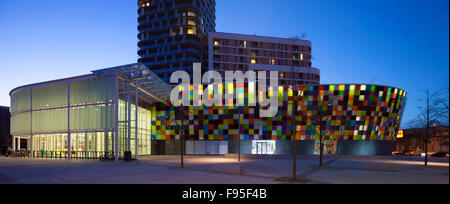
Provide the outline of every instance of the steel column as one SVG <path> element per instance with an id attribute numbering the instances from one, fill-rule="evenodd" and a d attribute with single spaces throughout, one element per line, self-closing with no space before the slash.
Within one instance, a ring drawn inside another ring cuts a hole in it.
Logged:
<path id="1" fill-rule="evenodd" d="M 30 157 L 33 158 L 33 137 L 32 122 L 33 106 L 33 102 L 32 104 L 33 100 L 32 95 L 33 90 L 31 87 L 30 92 Z"/>
<path id="2" fill-rule="evenodd" d="M 138 157 L 138 125 L 138 82 L 136 79 L 135 84 L 135 159 L 139 158 Z"/>
<path id="3" fill-rule="evenodd" d="M 12 136 L 12 150 L 13 152 L 16 151 L 16 137 L 14 136 Z"/>
<path id="4" fill-rule="evenodd" d="M 67 112 L 68 116 L 67 115 L 68 122 L 68 127 L 67 125 L 68 129 L 67 128 L 68 135 L 68 158 L 66 159 L 71 160 L 72 155 L 71 154 L 72 149 L 71 144 L 71 139 L 70 122 L 70 82 L 68 82 L 68 95 L 67 99 L 68 97 L 67 105 L 68 109 L 67 107 L 68 113 Z M 63 141 L 63 138 L 62 139 Z"/>
<path id="5" fill-rule="evenodd" d="M 119 136 L 119 79 L 117 75 L 117 74 L 114 75 L 115 79 L 115 127 L 114 146 L 115 152 L 114 150 L 115 157 L 115 161 L 118 161 L 119 159 L 119 154 L 118 150 L 119 148 L 118 144 Z"/>
<path id="6" fill-rule="evenodd" d="M 85 146 L 84 153 L 85 155 L 83 156 L 87 157 L 88 149 L 88 134 L 86 131 L 85 136 Z M 92 142 L 91 143 L 92 145 Z"/>
<path id="7" fill-rule="evenodd" d="M 127 151 L 131 151 L 131 107 L 132 101 L 131 84 L 127 84 L 127 98 L 128 96 L 127 103 L 127 112 L 126 116 L 127 132 L 127 138 L 128 136 L 127 143 Z"/>

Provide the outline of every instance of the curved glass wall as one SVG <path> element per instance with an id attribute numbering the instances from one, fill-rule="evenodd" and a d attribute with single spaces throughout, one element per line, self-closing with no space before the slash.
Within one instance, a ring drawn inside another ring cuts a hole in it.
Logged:
<path id="1" fill-rule="evenodd" d="M 114 144 L 116 127 L 115 114 L 115 96 L 116 83 L 114 76 L 99 76 L 94 76 L 46 84 L 21 88 L 11 94 L 11 133 L 16 138 L 26 138 L 30 140 L 34 156 L 67 157 L 69 147 L 74 157 L 88 156 L 94 152 L 113 152 L 115 148 Z M 135 152 L 135 122 L 135 104 L 125 107 L 125 102 L 121 99 L 119 103 L 119 146 L 120 156 L 123 156 L 123 151 L 128 150 Z M 151 115 L 150 110 L 138 107 L 138 154 L 145 155 L 151 153 Z M 129 125 L 125 127 L 130 129 L 129 136 L 131 141 L 127 142 L 130 148 L 125 148 L 124 136 L 121 131 L 122 123 L 125 119 Z M 126 113 L 128 118 L 123 118 Z M 123 90 L 121 86 L 119 93 Z"/>
<path id="2" fill-rule="evenodd" d="M 68 113 L 67 108 L 61 108 L 59 109 L 43 110 L 37 111 L 33 111 L 32 114 L 32 132 L 35 133 L 44 133 L 63 132 L 67 132 L 68 126 Z"/>
<path id="3" fill-rule="evenodd" d="M 11 97 L 13 126 L 11 131 L 13 135 L 24 134 L 38 134 L 60 132 L 67 132 L 70 125 L 70 132 L 91 131 L 110 131 L 114 130 L 114 77 L 100 77 L 70 82 L 62 82 L 57 84 L 40 86 L 17 91 Z"/>
<path id="4" fill-rule="evenodd" d="M 28 89 L 24 90 L 18 91 L 11 96 L 11 112 L 14 113 L 19 113 L 25 111 L 29 111 L 31 108 L 31 94 L 30 89 Z"/>
<path id="5" fill-rule="evenodd" d="M 34 88 L 30 91 L 32 91 L 32 109 L 34 110 L 38 110 L 52 108 L 58 108 L 67 107 L 68 103 L 68 83 L 63 83 L 54 85 L 47 86 Z"/>
<path id="6" fill-rule="evenodd" d="M 88 131 L 105 130 L 109 130 L 111 131 L 115 129 L 115 125 L 114 118 L 115 113 L 114 104 L 110 103 L 108 104 L 93 105 L 87 106 L 82 106 L 72 107 L 70 110 L 70 127 L 71 131 Z"/>
<path id="7" fill-rule="evenodd" d="M 115 93 L 114 89 L 115 85 L 114 77 L 101 77 L 94 80 L 79 81 L 71 82 L 70 87 L 70 102 L 72 106 L 77 106 L 82 105 L 104 103 L 113 102 L 115 98 Z"/>
<path id="8" fill-rule="evenodd" d="M 218 93 L 225 93 L 224 87 L 228 86 L 231 93 L 239 86 L 238 99 L 231 99 L 235 104 L 245 102 L 242 115 L 238 113 L 236 108 L 224 106 L 215 106 L 211 107 L 203 106 L 185 108 L 184 124 L 186 140 L 227 140 L 240 138 L 244 140 L 292 140 L 294 133 L 293 120 L 297 121 L 295 140 L 319 140 L 321 135 L 327 140 L 335 141 L 340 140 L 394 141 L 395 137 L 399 128 L 402 115 L 407 100 L 407 93 L 400 89 L 386 86 L 355 84 L 299 86 L 296 116 L 292 117 L 293 95 L 292 87 L 284 86 L 278 87 L 278 111 L 276 116 L 267 118 L 258 116 L 262 106 L 249 106 L 255 99 L 255 92 L 253 88 L 248 88 L 241 84 L 231 84 L 219 87 Z M 152 108 L 153 125 L 152 140 L 178 140 L 180 136 L 175 134 L 176 124 L 170 119 L 175 115 L 176 109 L 166 104 L 160 104 Z M 190 99 L 194 101 L 192 84 L 190 90 Z M 267 95 L 274 95 L 273 89 L 269 87 Z"/>
<path id="9" fill-rule="evenodd" d="M 12 113 L 11 120 L 11 134 L 14 135 L 19 135 L 30 134 L 30 112 L 26 112 L 22 113 L 18 113 L 14 115 Z"/>

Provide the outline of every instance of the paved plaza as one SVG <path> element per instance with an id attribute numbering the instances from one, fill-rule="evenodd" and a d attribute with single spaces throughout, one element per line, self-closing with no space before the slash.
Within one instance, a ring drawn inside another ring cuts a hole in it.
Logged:
<path id="1" fill-rule="evenodd" d="M 75 160 L 71 161 L 61 160 L 27 159 L 20 159 L 0 157 L 0 184 L 34 184 L 39 183 L 62 184 L 77 184 L 81 183 L 96 184 L 196 184 L 279 184 L 284 182 L 276 180 L 282 177 L 292 177 L 292 159 L 287 158 L 249 159 L 242 159 L 240 163 L 234 158 L 226 158 L 222 156 L 185 156 L 185 169 L 180 169 L 180 156 L 150 156 L 141 158 L 137 161 L 128 162 L 120 161 L 85 161 Z M 376 184 L 380 183 L 387 184 L 449 184 L 449 159 L 431 159 L 430 166 L 424 168 L 422 158 L 408 157 L 358 157 L 354 156 L 346 157 L 335 157 L 324 158 L 324 168 L 317 168 L 318 157 L 299 157 L 297 161 L 297 178 L 306 179 L 308 184 Z M 242 175 L 231 174 L 234 169 L 238 169 L 241 165 L 243 171 Z M 230 173 L 226 173 L 229 169 Z"/>

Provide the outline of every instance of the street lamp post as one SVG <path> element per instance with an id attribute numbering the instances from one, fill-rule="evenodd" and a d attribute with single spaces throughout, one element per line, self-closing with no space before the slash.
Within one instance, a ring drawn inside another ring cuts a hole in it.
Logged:
<path id="1" fill-rule="evenodd" d="M 236 106 L 235 108 L 234 106 L 233 112 L 234 114 L 238 114 L 239 115 L 238 119 L 238 123 L 237 124 L 239 133 L 238 134 L 238 162 L 242 161 L 241 160 L 240 146 L 242 145 L 240 145 L 241 135 L 240 137 L 241 133 L 241 127 L 240 123 L 241 119 L 241 108 L 243 107 L 240 107 Z"/>
<path id="2" fill-rule="evenodd" d="M 290 77 L 291 77 L 290 84 L 292 88 L 293 97 L 292 110 L 292 128 L 292 144 L 293 164 L 293 174 L 292 178 L 294 181 L 297 180 L 296 173 L 296 165 L 297 167 L 296 160 L 296 154 L 297 156 L 296 149 L 296 132 L 297 130 L 296 117 L 298 98 L 297 99 L 298 93 L 298 86 L 296 82 L 295 83 L 295 78 L 296 72 L 294 62 L 294 57 L 292 57 L 292 59 L 291 64 L 292 62 Z M 292 45 L 295 46 L 297 41 L 297 37 L 293 37 L 295 38 L 292 38 L 293 42 Z"/>
<path id="3" fill-rule="evenodd" d="M 292 143 L 293 149 L 293 178 L 294 180 L 298 179 L 296 177 L 296 154 L 297 156 L 296 149 L 296 135 L 297 125 L 296 121 L 295 114 L 297 110 L 297 94 L 295 94 L 295 89 L 293 85 L 293 96 L 294 94 L 293 101 L 294 99 L 293 106 L 293 111 L 292 115 L 293 119 L 292 124 L 293 122 L 293 132 L 292 139 L 293 145 Z"/>
<path id="4" fill-rule="evenodd" d="M 322 131 L 323 116 L 322 112 L 323 108 L 322 106 L 323 104 L 323 100 L 318 95 L 319 99 L 318 101 L 319 105 L 319 122 L 318 126 L 319 138 L 319 167 L 321 168 L 323 165 L 323 153 L 324 145 Z"/>
<path id="5" fill-rule="evenodd" d="M 238 146 L 238 162 L 242 161 L 241 160 L 241 155 L 240 151 L 241 145 L 240 146 L 241 138 L 241 123 L 240 125 L 241 119 L 241 115 L 242 107 L 239 107 L 239 123 L 238 121 L 239 131 Z"/>
<path id="6" fill-rule="evenodd" d="M 320 162 L 319 167 L 322 167 L 323 161 L 323 146 L 322 129 L 322 115 L 320 110 L 319 121 L 319 138 L 320 136 L 319 141 L 320 145 L 319 150 L 319 154 L 320 160 L 319 158 Z"/>
<path id="7" fill-rule="evenodd" d="M 327 114 L 323 114 L 323 98 L 322 98 L 319 96 L 318 102 L 319 103 L 318 107 L 320 108 L 319 113 L 319 122 L 318 126 L 319 136 L 319 167 L 322 167 L 323 165 L 323 158 L 324 144 L 322 132 L 323 126 L 323 121 L 331 120 Z M 327 107 L 327 110 L 329 110 L 329 104 Z"/>
<path id="8" fill-rule="evenodd" d="M 181 140 L 181 168 L 184 168 L 184 135 L 183 131 L 184 133 L 183 129 L 181 132 L 182 132 L 180 136 L 182 137 Z"/>
<path id="9" fill-rule="evenodd" d="M 180 135 L 180 162 L 181 168 L 184 168 L 184 142 L 185 138 L 184 129 L 184 115 L 185 111 L 183 106 L 179 106 L 178 109 L 178 114 L 177 112 L 175 119 L 174 117 L 174 122 L 176 125 L 176 130 Z M 181 124 L 177 121 L 180 120 L 181 120 Z"/>

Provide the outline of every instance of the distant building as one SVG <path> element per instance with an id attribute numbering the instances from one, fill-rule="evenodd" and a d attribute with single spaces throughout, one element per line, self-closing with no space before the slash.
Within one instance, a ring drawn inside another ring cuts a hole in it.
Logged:
<path id="1" fill-rule="evenodd" d="M 396 138 L 395 149 L 396 151 L 415 150 L 424 151 L 425 147 L 426 129 L 424 128 L 415 128 L 411 129 L 407 129 L 403 131 L 403 138 Z M 430 127 L 430 133 L 428 145 L 428 152 L 449 152 L 449 129 L 446 127 Z"/>
<path id="2" fill-rule="evenodd" d="M 9 107 L 0 106 L 0 150 L 9 147 L 11 144 L 10 125 L 10 112 Z"/>
<path id="3" fill-rule="evenodd" d="M 294 74 L 294 80 L 295 84 L 299 85 L 320 84 L 320 70 L 312 67 L 311 58 L 312 58 L 311 51 L 312 50 L 310 41 L 291 38 L 283 38 L 249 35 L 216 32 L 208 34 L 208 64 L 209 70 L 219 71 L 224 76 L 223 72 L 228 71 L 271 71 L 279 71 L 279 83 L 282 85 L 289 85 L 292 79 L 292 74 Z"/>

